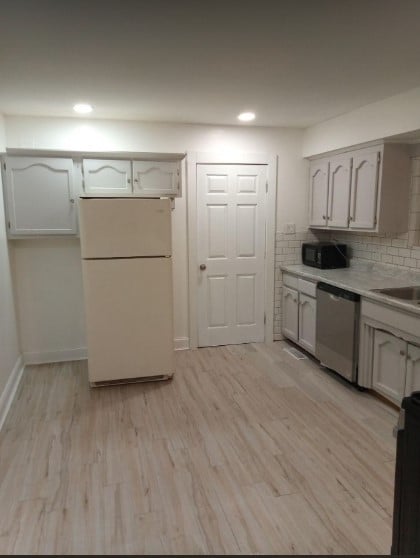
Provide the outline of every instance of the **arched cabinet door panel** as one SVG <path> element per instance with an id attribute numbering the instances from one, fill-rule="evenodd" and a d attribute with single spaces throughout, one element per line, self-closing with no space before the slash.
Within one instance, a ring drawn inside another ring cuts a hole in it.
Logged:
<path id="1" fill-rule="evenodd" d="M 346 155 L 335 157 L 331 160 L 329 170 L 329 185 L 328 208 L 328 227 L 337 228 L 347 228 L 349 224 L 350 187 L 351 173 L 351 157 Z"/>
<path id="2" fill-rule="evenodd" d="M 133 178 L 134 194 L 144 197 L 154 197 L 167 196 L 174 197 L 180 195 L 180 161 L 133 161 Z"/>
<path id="3" fill-rule="evenodd" d="M 89 159 L 83 159 L 83 167 L 84 193 L 90 195 L 108 195 L 112 196 L 125 195 L 130 195 L 132 191 L 131 161 L 123 160 Z"/>
<path id="4" fill-rule="evenodd" d="M 282 305 L 282 328 L 284 335 L 293 340 L 298 341 L 299 336 L 298 323 L 298 291 L 285 286 L 283 286 Z"/>
<path id="5" fill-rule="evenodd" d="M 74 166 L 72 158 L 57 158 L 13 157 L 5 157 L 5 184 L 7 208 L 7 215 L 9 235 L 13 237 L 36 235 L 75 235 L 77 231 L 77 217 L 74 182 Z"/>
<path id="6" fill-rule="evenodd" d="M 310 226 L 319 227 L 325 227 L 327 224 L 327 210 L 328 188 L 328 162 L 324 161 L 315 161 L 311 163 L 310 170 L 310 182 L 309 193 L 310 197 L 309 204 L 309 220 Z"/>
<path id="7" fill-rule="evenodd" d="M 372 151 L 353 155 L 353 164 L 351 186 L 350 217 L 350 221 L 349 225 L 350 229 L 375 229 L 376 225 L 377 205 L 377 196 L 380 155 L 380 151 Z"/>

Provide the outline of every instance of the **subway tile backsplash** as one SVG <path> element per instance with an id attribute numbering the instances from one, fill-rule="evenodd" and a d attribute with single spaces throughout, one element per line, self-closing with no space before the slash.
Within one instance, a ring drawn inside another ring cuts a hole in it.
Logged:
<path id="1" fill-rule="evenodd" d="M 383 235 L 374 235 L 367 233 L 362 233 L 331 231 L 314 231 L 310 230 L 298 232 L 294 234 L 277 233 L 276 240 L 275 297 L 274 324 L 274 339 L 282 339 L 281 330 L 281 312 L 282 280 L 280 266 L 301 263 L 301 245 L 303 241 L 334 240 L 348 244 L 351 259 L 355 264 L 357 260 L 373 261 L 396 266 L 407 269 L 415 269 L 420 270 L 420 157 L 414 157 L 412 161 L 411 194 L 408 221 L 408 232 L 401 234 L 388 233 Z"/>

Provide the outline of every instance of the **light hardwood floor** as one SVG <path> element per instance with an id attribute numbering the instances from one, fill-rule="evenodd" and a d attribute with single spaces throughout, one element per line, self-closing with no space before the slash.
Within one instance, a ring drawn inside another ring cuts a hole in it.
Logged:
<path id="1" fill-rule="evenodd" d="M 398 413 L 368 393 L 360 393 L 321 369 L 311 359 L 298 361 L 282 350 L 286 345 L 283 341 L 269 346 L 260 344 L 210 348 L 176 353 L 177 371 L 172 382 L 88 389 L 86 362 L 28 367 L 0 438 L 0 553 L 82 554 L 169 553 L 252 553 L 381 554 L 390 552 L 395 444 L 391 434 Z"/>

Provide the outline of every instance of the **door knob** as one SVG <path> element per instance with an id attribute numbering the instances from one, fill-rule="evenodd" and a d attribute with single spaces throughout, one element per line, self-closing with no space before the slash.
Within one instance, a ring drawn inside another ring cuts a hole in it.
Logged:
<path id="1" fill-rule="evenodd" d="M 201 271 L 202 271 L 206 270 L 206 265 L 204 264 L 200 264 L 200 266 L 199 266 Z"/>

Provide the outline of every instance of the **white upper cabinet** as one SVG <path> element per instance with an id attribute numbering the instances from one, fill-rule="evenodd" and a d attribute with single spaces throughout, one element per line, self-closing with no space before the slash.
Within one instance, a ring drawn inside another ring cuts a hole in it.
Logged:
<path id="1" fill-rule="evenodd" d="M 144 197 L 176 196 L 180 195 L 180 161 L 133 161 L 134 194 Z"/>
<path id="2" fill-rule="evenodd" d="M 167 161 L 159 160 L 117 160 L 95 159 L 83 159 L 84 195 L 88 197 L 104 196 L 115 197 L 131 196 L 160 198 L 158 197 L 177 197 L 181 195 L 180 178 L 180 160 Z"/>
<path id="3" fill-rule="evenodd" d="M 350 182 L 351 180 L 351 163 L 352 159 L 347 155 L 333 157 L 330 162 L 329 173 L 328 211 L 327 220 L 328 227 L 337 228 L 347 228 L 349 223 Z"/>
<path id="4" fill-rule="evenodd" d="M 309 223 L 311 227 L 330 229 L 339 229 L 376 232 L 406 232 L 408 228 L 408 211 L 410 180 L 410 161 L 406 146 L 397 144 L 383 144 L 367 148 L 357 149 L 311 162 L 309 193 L 309 204 L 310 210 Z M 322 179 L 328 164 L 329 166 L 328 180 Z M 325 220 L 323 209 L 326 205 L 328 209 Z"/>
<path id="5" fill-rule="evenodd" d="M 367 150 L 355 154 L 353 157 L 353 163 L 351 185 L 350 216 L 350 221 L 349 225 L 351 229 L 374 229 L 376 225 L 377 194 L 380 154 L 378 150 L 371 151 Z"/>
<path id="6" fill-rule="evenodd" d="M 75 200 L 74 173 L 74 167 L 72 158 L 47 158 L 10 156 L 5 158 L 5 191 L 9 236 L 13 237 L 35 235 L 75 235 L 77 231 L 77 216 Z"/>
<path id="7" fill-rule="evenodd" d="M 88 195 L 107 195 L 111 196 L 128 195 L 132 193 L 131 161 L 123 160 L 84 159 L 83 164 L 84 193 Z"/>
<path id="8" fill-rule="evenodd" d="M 310 226 L 326 226 L 327 222 L 327 211 L 328 189 L 328 179 L 329 165 L 327 161 L 320 160 L 322 161 L 312 161 L 310 168 L 310 186 L 309 191 L 310 199 L 309 203 L 310 211 Z"/>

